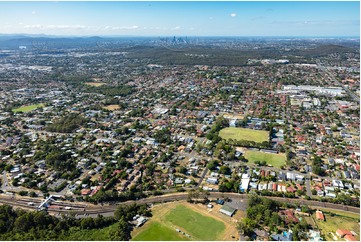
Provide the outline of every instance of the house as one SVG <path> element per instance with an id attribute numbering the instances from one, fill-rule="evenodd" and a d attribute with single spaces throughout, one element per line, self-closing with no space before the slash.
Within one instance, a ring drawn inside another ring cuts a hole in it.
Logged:
<path id="1" fill-rule="evenodd" d="M 285 231 L 283 233 L 279 234 L 277 234 L 271 235 L 271 238 L 276 241 L 292 241 L 293 235 L 293 234 L 292 230 L 287 231 L 289 232 Z"/>
<path id="2" fill-rule="evenodd" d="M 324 215 L 322 211 L 317 210 L 316 213 L 316 219 L 323 221 L 325 221 L 325 219 Z"/>
<path id="3" fill-rule="evenodd" d="M 347 235 L 343 238 L 347 241 L 357 241 L 357 239 L 352 235 Z"/>
<path id="4" fill-rule="evenodd" d="M 352 235 L 352 234 L 349 230 L 343 229 L 337 229 L 336 232 L 337 235 L 341 238 L 345 237 L 347 235 Z"/>
<path id="5" fill-rule="evenodd" d="M 322 238 L 319 231 L 310 230 L 309 233 L 308 238 L 309 236 L 309 241 L 322 241 Z"/>
<path id="6" fill-rule="evenodd" d="M 240 192 L 246 192 L 248 188 L 250 182 L 250 178 L 245 178 L 241 179 L 241 184 L 240 182 L 239 188 Z"/>
<path id="7" fill-rule="evenodd" d="M 226 205 L 223 205 L 219 211 L 224 214 L 228 216 L 232 217 L 233 215 L 236 211 L 236 209 L 229 206 L 225 204 Z"/>
<path id="8" fill-rule="evenodd" d="M 286 223 L 291 223 L 289 222 L 297 223 L 300 221 L 296 218 L 292 209 L 286 209 L 288 210 L 283 210 L 279 212 L 281 216 L 284 216 L 285 218 Z"/>
<path id="9" fill-rule="evenodd" d="M 288 172 L 287 171 L 286 176 L 287 180 L 291 180 L 294 181 L 295 180 L 295 176 L 296 174 Z"/>
<path id="10" fill-rule="evenodd" d="M 86 196 L 86 195 L 90 195 L 91 191 L 90 189 L 82 189 L 81 191 L 81 195 Z"/>
<path id="11" fill-rule="evenodd" d="M 142 216 L 136 215 L 138 216 L 133 217 L 136 218 L 136 227 L 139 227 L 143 225 L 147 220 L 148 219 Z"/>
<path id="12" fill-rule="evenodd" d="M 259 239 L 267 239 L 269 235 L 269 233 L 267 231 L 263 230 L 255 229 L 254 232 L 258 238 Z"/>
<path id="13" fill-rule="evenodd" d="M 214 185 L 218 184 L 218 179 L 216 178 L 208 178 L 206 181 L 206 182 Z"/>
<path id="14" fill-rule="evenodd" d="M 344 187 L 343 182 L 341 180 L 337 180 L 335 178 L 332 182 L 332 183 L 334 187 L 343 189 Z"/>
<path id="15" fill-rule="evenodd" d="M 267 190 L 267 183 L 259 183 L 258 185 L 258 189 L 259 191 L 266 190 Z"/>

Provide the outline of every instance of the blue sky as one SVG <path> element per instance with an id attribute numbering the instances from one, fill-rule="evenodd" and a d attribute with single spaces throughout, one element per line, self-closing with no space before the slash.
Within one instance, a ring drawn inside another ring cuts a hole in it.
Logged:
<path id="1" fill-rule="evenodd" d="M 18 33 L 64 35 L 101 35 L 164 36 L 281 36 L 360 36 L 360 5 L 359 1 L 347 2 L 297 2 L 293 1 L 283 2 L 203 2 L 153 2 L 149 1 L 141 2 L 124 2 L 0 2 L 0 33 Z"/>

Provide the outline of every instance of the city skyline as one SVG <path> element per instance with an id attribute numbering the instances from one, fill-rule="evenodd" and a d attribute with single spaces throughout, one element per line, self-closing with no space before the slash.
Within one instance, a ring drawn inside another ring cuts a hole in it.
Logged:
<path id="1" fill-rule="evenodd" d="M 0 2 L 0 21 L 4 24 L 0 26 L 0 34 L 14 34 L 19 33 L 28 34 L 65 35 L 88 36 L 171 36 L 175 35 L 202 36 L 321 36 L 360 36 L 360 2 L 354 2 L 228 2 L 156 2 L 146 1 L 144 2 Z"/>

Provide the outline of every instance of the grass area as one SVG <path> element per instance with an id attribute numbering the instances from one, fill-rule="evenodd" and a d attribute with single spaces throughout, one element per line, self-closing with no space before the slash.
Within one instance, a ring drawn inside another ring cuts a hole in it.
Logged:
<path id="1" fill-rule="evenodd" d="M 150 222 L 149 224 L 145 225 L 147 228 L 141 232 L 135 237 L 131 240 L 138 241 L 177 241 L 188 240 L 187 237 L 186 237 L 175 231 L 175 230 L 165 226 L 157 222 Z"/>
<path id="2" fill-rule="evenodd" d="M 107 105 L 109 106 L 104 106 L 103 108 L 108 110 L 111 111 L 117 110 L 121 107 L 118 105 Z"/>
<path id="3" fill-rule="evenodd" d="M 243 128 L 229 127 L 221 130 L 220 129 L 219 136 L 222 138 L 227 140 L 228 139 L 252 141 L 259 143 L 270 140 L 269 139 L 269 131 L 257 130 Z"/>
<path id="4" fill-rule="evenodd" d="M 218 239 L 220 234 L 225 230 L 225 225 L 220 221 L 218 221 L 210 217 L 207 217 L 188 208 L 182 205 L 178 205 L 175 209 L 171 210 L 169 214 L 164 218 L 169 221 L 173 224 L 177 226 L 182 230 L 183 229 L 187 231 L 191 236 L 196 238 L 199 240 L 214 240 Z"/>
<path id="5" fill-rule="evenodd" d="M 224 114 L 223 117 L 226 118 L 232 119 L 233 118 L 240 119 L 240 120 L 244 119 L 244 116 L 242 115 L 238 115 L 228 114 Z"/>
<path id="6" fill-rule="evenodd" d="M 85 82 L 86 85 L 97 87 L 101 86 L 106 84 L 107 83 L 97 82 Z"/>
<path id="7" fill-rule="evenodd" d="M 348 217 L 348 218 L 360 220 L 360 214 L 354 213 L 343 211 L 336 210 L 327 208 L 326 210 L 326 208 L 322 208 L 322 210 L 324 213 L 325 214 L 336 214 L 340 216 Z"/>
<path id="8" fill-rule="evenodd" d="M 244 157 L 251 163 L 253 163 L 256 161 L 264 161 L 268 162 L 266 163 L 275 167 L 280 167 L 284 165 L 285 165 L 286 157 L 286 156 L 284 153 L 274 154 L 262 152 L 261 151 L 247 150 L 245 153 Z"/>
<path id="9" fill-rule="evenodd" d="M 78 240 L 85 241 L 107 241 L 111 240 L 110 235 L 117 227 L 117 223 L 116 223 L 112 225 L 101 229 L 89 229 L 91 230 L 86 229 L 82 229 L 75 227 L 70 229 L 66 236 L 64 235 L 60 236 L 59 240 L 68 241 L 80 241 Z"/>
<path id="10" fill-rule="evenodd" d="M 337 234 L 335 233 L 337 229 L 345 229 L 356 232 L 357 234 L 355 237 L 359 242 L 360 238 L 360 228 L 359 223 L 360 215 L 356 216 L 357 214 L 335 211 L 337 210 L 328 211 L 325 209 L 321 209 L 324 213 L 325 217 L 325 221 L 320 221 L 316 219 L 315 214 L 312 215 L 318 227 L 325 236 L 327 240 L 333 240 L 333 236 L 329 233 Z"/>
<path id="11" fill-rule="evenodd" d="M 14 112 L 29 112 L 34 110 L 40 107 L 44 107 L 44 104 L 40 103 L 41 104 L 36 104 L 24 106 L 11 110 Z"/>
<path id="12" fill-rule="evenodd" d="M 147 241 L 152 240 L 161 240 L 165 241 L 174 240 L 196 240 L 200 241 L 209 240 L 218 240 L 222 241 L 229 240 L 239 240 L 236 226 L 237 220 L 224 215 L 219 212 L 220 205 L 215 205 L 214 209 L 208 209 L 204 204 L 190 204 L 184 201 L 155 205 L 152 209 L 153 216 L 142 227 L 134 229 L 132 233 L 133 240 L 143 240 Z M 177 228 L 182 232 L 176 232 Z M 183 232 L 191 236 L 187 237 Z"/>

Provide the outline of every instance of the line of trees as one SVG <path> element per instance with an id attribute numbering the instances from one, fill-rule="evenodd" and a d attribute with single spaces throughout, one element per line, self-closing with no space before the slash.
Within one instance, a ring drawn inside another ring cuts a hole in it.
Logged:
<path id="1" fill-rule="evenodd" d="M 85 234 L 88 230 L 105 228 L 112 225 L 115 225 L 106 236 L 107 236 L 109 240 L 131 240 L 132 225 L 128 222 L 132 221 L 134 216 L 138 214 L 144 216 L 151 217 L 152 215 L 147 205 L 138 205 L 134 204 L 126 206 L 119 206 L 115 212 L 114 217 L 106 217 L 99 215 L 95 218 L 89 217 L 85 217 L 77 220 L 73 214 L 65 215 L 59 218 L 49 215 L 44 211 L 26 211 L 19 209 L 14 210 L 10 205 L 0 205 L 0 240 L 67 240 L 72 237 L 74 231 L 79 231 Z"/>

